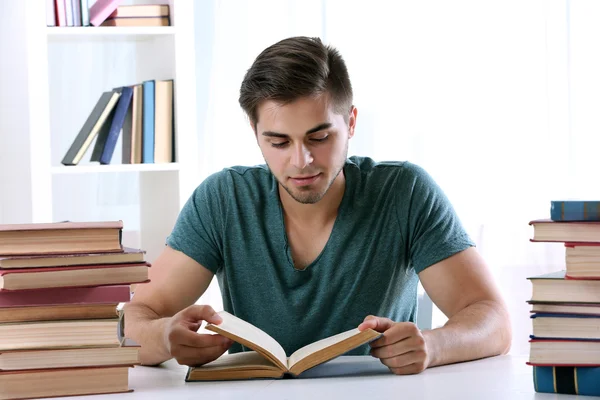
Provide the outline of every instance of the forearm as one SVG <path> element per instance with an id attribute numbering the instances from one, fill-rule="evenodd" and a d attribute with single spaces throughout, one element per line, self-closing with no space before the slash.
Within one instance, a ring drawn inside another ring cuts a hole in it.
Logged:
<path id="1" fill-rule="evenodd" d="M 169 318 L 160 318 L 156 313 L 146 306 L 139 304 L 128 303 L 124 306 L 125 320 L 125 335 L 141 345 L 139 356 L 141 365 L 156 365 L 172 358 L 166 347 L 164 337 L 165 325 Z"/>
<path id="2" fill-rule="evenodd" d="M 472 360 L 507 353 L 510 348 L 511 338 L 511 329 L 509 315 L 504 305 L 500 303 L 491 301 L 481 301 L 467 307 L 450 318 L 443 327 L 423 332 L 430 358 L 429 366 L 441 365 L 463 361 Z"/>

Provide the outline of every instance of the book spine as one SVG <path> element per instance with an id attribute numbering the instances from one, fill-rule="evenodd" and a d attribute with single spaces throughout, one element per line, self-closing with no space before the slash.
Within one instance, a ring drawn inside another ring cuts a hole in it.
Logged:
<path id="1" fill-rule="evenodd" d="M 600 396 L 600 367 L 583 367 L 533 366 L 533 373 L 534 387 L 536 392 L 545 393 L 554 393 L 580 395 Z"/>
<path id="2" fill-rule="evenodd" d="M 600 221 L 600 201 L 551 201 L 551 220 L 556 221 Z"/>
<path id="3" fill-rule="evenodd" d="M 99 160 L 101 164 L 109 164 L 112 158 L 117 142 L 120 133 L 127 113 L 132 96 L 133 89 L 127 87 L 122 87 L 121 96 L 116 106 L 114 115 L 105 144 L 100 157 Z"/>
<path id="4" fill-rule="evenodd" d="M 155 131 L 155 81 L 145 81 L 143 84 L 143 109 L 142 116 L 143 120 L 142 129 L 142 163 L 154 163 Z"/>
<path id="5" fill-rule="evenodd" d="M 89 7 L 88 0 L 80 0 L 81 18 L 82 26 L 89 26 L 90 24 Z"/>
<path id="6" fill-rule="evenodd" d="M 61 27 L 67 26 L 66 13 L 66 6 L 65 1 L 67 0 L 55 0 L 56 10 L 56 17 L 57 25 Z"/>
<path id="7" fill-rule="evenodd" d="M 55 4 L 54 0 L 46 0 L 46 22 L 47 26 L 56 26 L 56 13 Z"/>

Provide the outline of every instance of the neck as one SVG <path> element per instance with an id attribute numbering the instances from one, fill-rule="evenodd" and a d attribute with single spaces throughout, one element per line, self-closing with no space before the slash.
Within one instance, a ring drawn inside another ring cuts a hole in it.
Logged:
<path id="1" fill-rule="evenodd" d="M 321 200 L 313 204 L 304 204 L 300 203 L 290 196 L 290 194 L 279 185 L 279 194 L 285 215 L 289 219 L 296 221 L 302 221 L 303 224 L 324 224 L 333 219 L 335 219 L 345 191 L 345 180 L 344 171 L 342 170 L 335 179 L 333 183 Z"/>

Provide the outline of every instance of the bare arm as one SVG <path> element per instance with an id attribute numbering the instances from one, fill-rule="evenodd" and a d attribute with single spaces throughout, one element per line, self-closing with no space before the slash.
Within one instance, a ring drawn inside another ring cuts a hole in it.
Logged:
<path id="1" fill-rule="evenodd" d="M 195 332 L 203 320 L 218 324 L 220 320 L 210 306 L 192 306 L 195 302 L 207 289 L 213 277 L 213 273 L 186 255 L 167 246 L 150 269 L 150 283 L 138 286 L 131 302 L 125 305 L 125 335 L 141 344 L 140 355 L 140 362 L 145 365 L 156 365 L 175 356 L 181 364 L 199 364 L 216 358 L 226 350 L 230 342 L 218 335 L 199 335 Z"/>
<path id="2" fill-rule="evenodd" d="M 449 319 L 443 327 L 423 332 L 430 359 L 428 365 L 433 366 L 475 359 L 507 353 L 510 348 L 512 335 L 509 314 L 498 290 L 484 261 L 474 247 L 461 252 L 423 270 L 419 275 L 422 285 L 432 300 Z"/>

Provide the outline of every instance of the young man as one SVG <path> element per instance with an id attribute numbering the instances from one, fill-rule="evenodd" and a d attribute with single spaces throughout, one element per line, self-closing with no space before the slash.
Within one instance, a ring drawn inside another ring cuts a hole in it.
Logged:
<path id="1" fill-rule="evenodd" d="M 318 38 L 295 37 L 277 43 L 262 51 L 246 74 L 240 90 L 240 103 L 247 115 L 267 165 L 252 167 L 231 167 L 209 177 L 195 191 L 181 213 L 165 249 L 151 269 L 151 283 L 139 287 L 131 303 L 126 306 L 126 334 L 141 343 L 141 363 L 155 365 L 173 357 L 181 364 L 198 365 L 214 360 L 230 348 L 233 353 L 243 349 L 222 336 L 195 333 L 203 321 L 218 324 L 221 320 L 211 307 L 194 304 L 217 274 L 226 310 L 264 330 L 282 344 L 288 354 L 309 343 L 355 327 L 383 332 L 383 338 L 356 350 L 352 354 L 371 354 L 397 374 L 417 373 L 432 366 L 507 353 L 512 335 L 507 310 L 482 258 L 478 254 L 445 195 L 424 170 L 407 162 L 377 163 L 368 158 L 347 157 L 348 144 L 355 132 L 357 110 L 352 104 L 352 89 L 345 64 L 337 50 L 323 45 Z M 436 305 L 450 318 L 447 323 L 439 329 L 420 331 L 415 323 L 418 279 Z"/>

